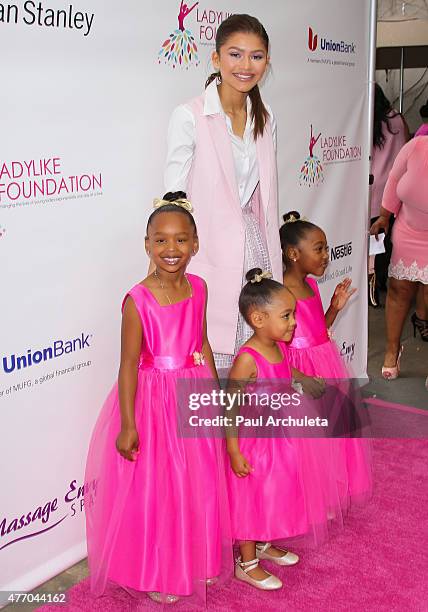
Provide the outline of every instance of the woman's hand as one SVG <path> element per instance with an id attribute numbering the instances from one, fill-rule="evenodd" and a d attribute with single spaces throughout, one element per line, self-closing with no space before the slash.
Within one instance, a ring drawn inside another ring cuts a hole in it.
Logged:
<path id="1" fill-rule="evenodd" d="M 342 310 L 347 303 L 350 298 L 358 289 L 351 287 L 352 280 L 350 278 L 346 278 L 336 286 L 334 293 L 331 299 L 331 306 L 334 310 L 338 311 Z"/>
<path id="2" fill-rule="evenodd" d="M 250 464 L 240 451 L 238 451 L 233 453 L 229 453 L 230 460 L 232 469 L 236 476 L 240 478 L 248 476 L 253 470 L 252 466 Z"/>
<path id="3" fill-rule="evenodd" d="M 122 429 L 118 436 L 116 440 L 116 448 L 120 455 L 129 461 L 136 461 L 139 450 L 139 437 L 136 428 L 128 428 L 126 429 Z"/>
<path id="4" fill-rule="evenodd" d="M 378 239 L 378 235 L 383 229 L 385 234 L 388 232 L 389 226 L 389 216 L 387 216 L 381 215 L 372 225 L 370 229 L 370 234 L 376 236 L 376 239 Z"/>

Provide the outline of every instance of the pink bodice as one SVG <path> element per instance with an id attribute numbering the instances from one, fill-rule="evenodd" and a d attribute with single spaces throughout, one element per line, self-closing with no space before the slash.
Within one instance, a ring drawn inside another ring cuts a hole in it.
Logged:
<path id="1" fill-rule="evenodd" d="M 306 281 L 312 290 L 314 295 L 305 299 L 300 299 L 296 301 L 296 307 L 295 316 L 297 325 L 292 340 L 288 345 L 294 349 L 304 349 L 320 345 L 329 341 L 322 302 L 316 280 L 312 278 L 307 278 Z"/>
<path id="2" fill-rule="evenodd" d="M 191 274 L 186 274 L 192 288 L 192 296 L 177 303 L 161 306 L 148 288 L 140 284 L 133 287 L 128 293 L 133 299 L 141 320 L 143 332 L 140 365 L 144 367 L 153 367 L 157 369 L 177 369 L 195 366 L 192 356 L 194 352 L 201 352 L 203 341 L 203 329 L 205 302 L 205 288 L 203 280 L 198 276 Z"/>
<path id="3" fill-rule="evenodd" d="M 244 352 L 250 354 L 253 358 L 257 367 L 257 380 L 291 379 L 291 371 L 287 354 L 287 347 L 285 343 L 279 342 L 278 345 L 283 355 L 283 360 L 278 363 L 272 363 L 267 360 L 256 350 L 248 346 L 242 346 L 237 355 L 237 356 Z"/>

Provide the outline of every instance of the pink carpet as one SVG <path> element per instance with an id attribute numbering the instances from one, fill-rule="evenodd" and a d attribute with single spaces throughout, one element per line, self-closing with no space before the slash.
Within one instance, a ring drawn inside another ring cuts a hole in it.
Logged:
<path id="1" fill-rule="evenodd" d="M 427 481 L 428 463 L 428 444 L 426 440 L 390 440 L 373 440 L 374 451 L 375 488 L 373 500 L 365 508 L 354 508 L 349 514 L 343 531 L 320 549 L 313 551 L 302 551 L 302 560 L 296 567 L 283 569 L 275 567 L 275 571 L 284 582 L 284 588 L 274 593 L 264 593 L 232 579 L 220 588 L 211 587 L 208 602 L 208 609 L 214 612 L 297 611 L 371 611 L 382 612 L 403 611 L 420 612 L 428 610 L 428 485 Z M 90 611 L 97 612 L 130 612 L 136 610 L 162 610 L 161 606 L 150 601 L 138 603 L 120 588 L 111 586 L 102 598 L 95 599 L 90 595 L 87 579 L 68 590 L 68 604 L 59 606 L 42 606 L 38 612 L 51 612 L 55 610 L 66 612 Z M 178 612 L 190 610 L 184 601 L 167 607 Z"/>

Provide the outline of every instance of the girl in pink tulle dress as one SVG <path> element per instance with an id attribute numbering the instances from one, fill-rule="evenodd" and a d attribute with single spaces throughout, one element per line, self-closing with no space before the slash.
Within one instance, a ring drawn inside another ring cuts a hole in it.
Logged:
<path id="1" fill-rule="evenodd" d="M 270 540 L 281 540 L 305 533 L 307 526 L 303 489 L 299 477 L 299 461 L 294 442 L 284 437 L 246 437 L 241 429 L 228 434 L 227 447 L 230 463 L 227 471 L 231 512 L 232 536 L 240 544 L 240 557 L 236 560 L 235 577 L 261 590 L 274 590 L 282 587 L 282 581 L 259 566 L 260 559 L 267 559 L 279 565 L 294 565 L 300 559 L 294 553 L 285 551 L 270 544 Z M 238 352 L 229 374 L 229 393 L 240 388 L 246 392 L 255 393 L 255 383 L 264 384 L 268 381 L 292 379 L 284 341 L 291 339 L 295 325 L 294 316 L 295 300 L 291 293 L 279 283 L 270 279 L 271 275 L 255 267 L 246 274 L 247 284 L 243 287 L 239 300 L 240 312 L 254 333 Z"/>
<path id="2" fill-rule="evenodd" d="M 284 285 L 296 296 L 296 328 L 292 339 L 288 346 L 293 375 L 303 386 L 312 386 L 318 382 L 323 385 L 323 379 L 349 380 L 350 376 L 345 367 L 335 344 L 329 337 L 328 329 L 333 323 L 338 313 L 346 304 L 356 290 L 351 288 L 351 280 L 347 278 L 337 285 L 330 306 L 325 314 L 316 281 L 306 275 L 323 276 L 329 261 L 329 252 L 325 234 L 319 227 L 307 221 L 299 219 L 299 214 L 294 211 L 284 216 L 284 223 L 280 230 L 281 245 L 286 269 L 284 275 Z M 325 467 L 324 472 L 328 485 L 325 495 L 325 508 L 329 515 L 339 522 L 343 511 L 347 509 L 351 501 L 364 501 L 370 496 L 372 488 L 370 450 L 369 440 L 360 438 L 343 438 L 338 439 L 312 440 L 300 441 L 304 447 L 303 452 L 313 453 L 314 462 L 322 463 Z"/>
<path id="3" fill-rule="evenodd" d="M 206 284 L 200 277 L 184 273 L 188 262 L 198 249 L 196 227 L 184 193 L 168 194 L 148 219 L 146 249 L 156 270 L 127 293 L 123 305 L 121 362 L 118 381 L 108 396 L 95 427 L 89 449 L 85 482 L 96 482 L 95 500 L 87 499 L 86 508 L 88 551 L 92 592 L 102 594 L 108 580 L 126 588 L 135 596 L 144 591 L 157 602 L 172 603 L 178 601 L 178 608 L 197 601 L 205 603 L 206 587 L 232 571 L 232 562 L 227 493 L 221 441 L 209 437 L 194 439 L 181 437 L 177 408 L 178 380 L 192 380 L 192 385 L 216 375 L 211 350 L 205 331 Z"/>

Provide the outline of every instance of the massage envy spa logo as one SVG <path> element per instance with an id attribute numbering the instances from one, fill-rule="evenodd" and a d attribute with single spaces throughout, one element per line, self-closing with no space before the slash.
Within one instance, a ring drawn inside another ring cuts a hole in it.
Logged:
<path id="1" fill-rule="evenodd" d="M 85 507 L 91 506 L 95 501 L 97 489 L 97 480 L 88 481 L 83 485 L 79 485 L 77 480 L 73 480 L 65 485 L 61 495 L 44 499 L 26 507 L 14 516 L 0 516 L 0 551 L 21 541 L 40 536 L 56 527 L 69 517 L 80 516 Z"/>
<path id="2" fill-rule="evenodd" d="M 16 24 L 20 23 L 38 28 L 51 28 L 75 30 L 86 37 L 91 33 L 95 14 L 79 10 L 72 4 L 65 5 L 61 8 L 52 8 L 39 1 L 28 0 L 20 4 L 0 3 L 0 23 L 9 24 Z"/>
<path id="3" fill-rule="evenodd" d="M 76 353 L 90 348 L 93 335 L 82 332 L 77 336 L 70 339 L 56 339 L 43 346 L 34 348 L 29 348 L 23 352 L 12 353 L 2 356 L 1 366 L 4 373 L 9 374 L 18 370 L 27 369 L 37 364 L 49 361 L 72 353 Z"/>
<path id="4" fill-rule="evenodd" d="M 340 354 L 345 363 L 349 364 L 354 360 L 355 354 L 356 342 L 352 341 L 345 340 L 338 344 Z"/>

